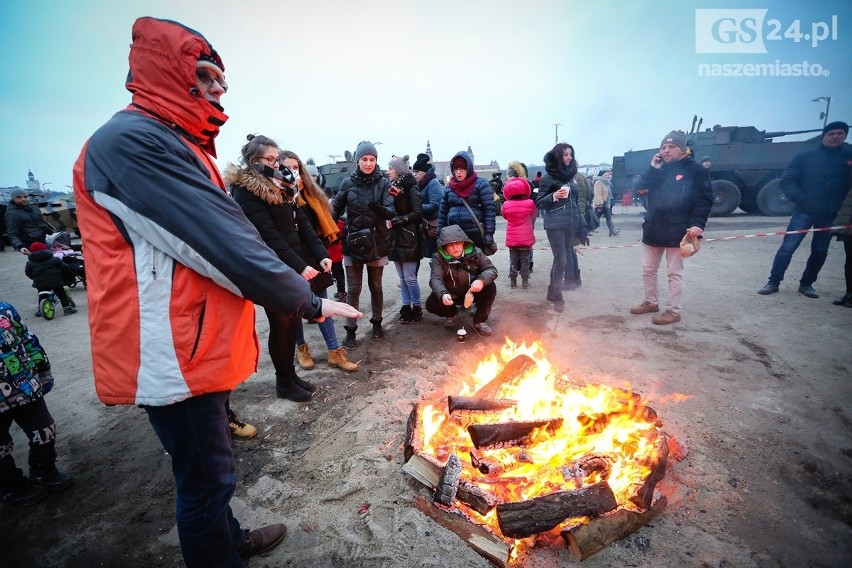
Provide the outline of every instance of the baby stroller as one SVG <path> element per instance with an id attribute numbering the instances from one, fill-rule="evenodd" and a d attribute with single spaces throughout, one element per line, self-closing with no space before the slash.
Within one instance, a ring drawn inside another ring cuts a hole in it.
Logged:
<path id="1" fill-rule="evenodd" d="M 62 262 L 72 267 L 73 276 L 66 277 L 65 285 L 72 288 L 77 286 L 78 283 L 82 283 L 83 287 L 86 288 L 86 282 L 83 256 L 81 251 L 82 247 L 79 245 L 72 245 L 70 234 L 64 231 L 60 231 L 46 236 L 46 243 L 54 255 L 60 258 Z"/>

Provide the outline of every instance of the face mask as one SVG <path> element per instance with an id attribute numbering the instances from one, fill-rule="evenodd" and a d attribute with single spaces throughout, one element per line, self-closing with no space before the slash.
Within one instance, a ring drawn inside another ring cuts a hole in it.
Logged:
<path id="1" fill-rule="evenodd" d="M 267 177 L 282 180 L 283 177 L 280 171 L 260 162 L 257 162 L 252 164 L 253 169 L 258 172 Z"/>

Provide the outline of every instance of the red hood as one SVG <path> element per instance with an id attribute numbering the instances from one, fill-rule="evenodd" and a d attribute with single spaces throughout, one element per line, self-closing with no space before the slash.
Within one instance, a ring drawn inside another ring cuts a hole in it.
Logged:
<path id="1" fill-rule="evenodd" d="M 209 42 L 199 33 L 176 22 L 145 17 L 136 20 L 132 32 L 132 43 L 129 58 L 130 69 L 125 87 L 133 94 L 132 102 L 166 121 L 174 123 L 188 134 L 212 156 L 216 156 L 214 140 L 228 116 L 216 105 L 210 103 L 196 91 L 196 62 L 202 57 L 212 60 L 224 71 L 224 67 L 218 55 Z"/>

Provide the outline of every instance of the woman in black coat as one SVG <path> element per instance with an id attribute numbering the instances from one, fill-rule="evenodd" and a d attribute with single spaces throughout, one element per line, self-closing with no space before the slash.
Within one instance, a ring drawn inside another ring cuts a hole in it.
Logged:
<path id="1" fill-rule="evenodd" d="M 282 261 L 308 281 L 321 277 L 322 272 L 330 273 L 331 265 L 326 249 L 315 232 L 304 211 L 297 204 L 298 189 L 293 174 L 286 168 L 280 169 L 280 150 L 274 141 L 264 136 L 249 135 L 247 144 L 243 146 L 240 159 L 241 167 L 229 166 L 225 172 L 225 179 L 235 200 L 258 231 L 264 241 Z M 299 318 L 265 309 L 270 326 L 268 346 L 276 374 L 276 392 L 279 397 L 299 402 L 309 401 L 317 389 L 314 385 L 299 378 L 295 372 L 294 358 Z"/>
<path id="2" fill-rule="evenodd" d="M 367 271 L 367 281 L 371 299 L 373 339 L 380 340 L 385 336 L 381 326 L 383 306 L 382 278 L 384 266 L 388 263 L 389 243 L 389 233 L 385 222 L 396 215 L 392 197 L 389 192 L 390 182 L 377 166 L 377 152 L 374 144 L 363 140 L 356 148 L 355 154 L 356 168 L 343 182 L 332 203 L 332 214 L 335 221 L 346 216 L 346 237 L 343 244 L 344 263 L 347 283 L 347 303 L 357 309 L 361 292 L 364 267 Z M 343 346 L 348 349 L 355 349 L 356 343 L 357 319 L 347 319 L 346 329 L 347 333 Z"/>
<path id="3" fill-rule="evenodd" d="M 423 237 L 421 233 L 422 203 L 421 195 L 414 176 L 409 170 L 407 159 L 394 156 L 389 163 L 388 174 L 391 181 L 390 191 L 393 196 L 396 215 L 390 222 L 390 250 L 389 259 L 394 262 L 400 281 L 402 305 L 398 322 L 402 324 L 417 323 L 422 320 L 422 313 L 418 273 L 422 251 L 422 243 Z"/>

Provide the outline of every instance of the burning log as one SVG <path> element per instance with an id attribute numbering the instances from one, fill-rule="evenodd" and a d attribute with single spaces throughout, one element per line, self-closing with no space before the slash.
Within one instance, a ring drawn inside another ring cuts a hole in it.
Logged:
<path id="1" fill-rule="evenodd" d="M 590 416 L 585 414 L 578 415 L 577 419 L 587 431 L 598 433 L 602 432 L 614 418 L 621 416 L 627 416 L 641 420 L 650 423 L 655 423 L 658 417 L 657 413 L 652 407 L 641 405 L 628 410 L 618 411 Z"/>
<path id="2" fill-rule="evenodd" d="M 490 452 L 491 456 L 487 456 L 477 449 L 470 450 L 471 464 L 482 473 L 488 475 L 498 475 L 504 472 L 515 468 L 519 466 L 523 463 L 534 463 L 526 450 L 522 448 L 512 448 L 503 450 L 497 450 Z"/>
<path id="3" fill-rule="evenodd" d="M 619 509 L 590 520 L 585 524 L 561 530 L 561 535 L 573 556 L 579 561 L 583 560 L 616 541 L 634 532 L 649 522 L 666 508 L 667 502 L 665 496 L 659 496 L 652 507 L 640 513 L 623 509 Z"/>
<path id="4" fill-rule="evenodd" d="M 660 433 L 655 442 L 655 462 L 648 463 L 644 464 L 651 467 L 651 473 L 647 476 L 642 484 L 638 486 L 630 498 L 631 502 L 641 509 L 650 509 L 656 484 L 664 478 L 666 469 L 669 450 L 669 446 L 666 434 Z"/>
<path id="5" fill-rule="evenodd" d="M 420 403 L 415 403 L 409 415 L 407 422 L 406 433 L 404 441 L 404 453 L 405 461 L 408 462 L 412 456 L 421 451 L 424 443 L 423 434 L 420 427 L 419 418 L 421 407 Z"/>
<path id="6" fill-rule="evenodd" d="M 583 480 L 594 473 L 600 473 L 599 477 L 602 481 L 608 479 L 612 465 L 612 458 L 601 455 L 589 455 L 581 458 L 563 467 L 563 476 L 566 481 L 574 481 L 578 488 L 583 485 Z"/>
<path id="7" fill-rule="evenodd" d="M 537 368 L 537 364 L 533 359 L 526 355 L 521 354 L 511 359 L 495 378 L 481 388 L 476 393 L 476 398 L 493 398 L 500 389 L 505 385 L 510 385 L 520 380 L 530 371 Z"/>
<path id="8" fill-rule="evenodd" d="M 524 538 L 540 532 L 549 530 L 569 518 L 586 516 L 593 517 L 614 509 L 618 506 L 614 495 L 606 480 L 574 491 L 561 491 L 519 502 L 497 504 L 497 518 L 502 534 L 512 538 Z"/>
<path id="9" fill-rule="evenodd" d="M 516 405 L 517 401 L 510 399 L 495 399 L 479 397 L 448 396 L 448 405 L 450 413 L 464 411 L 472 412 L 497 411 L 512 407 Z"/>
<path id="10" fill-rule="evenodd" d="M 682 461 L 688 454 L 688 449 L 685 444 L 682 443 L 673 436 L 669 435 L 668 440 L 669 457 L 671 457 L 678 461 Z"/>
<path id="11" fill-rule="evenodd" d="M 476 424 L 468 426 L 467 430 L 475 447 L 479 449 L 485 447 L 493 447 L 504 442 L 513 445 L 522 445 L 528 442 L 533 431 L 539 428 L 546 427 L 548 432 L 553 433 L 561 427 L 563 419 L 553 419 L 528 422 L 514 422 L 495 424 Z"/>
<path id="12" fill-rule="evenodd" d="M 415 454 L 403 466 L 403 470 L 425 486 L 435 490 L 439 485 L 442 469 L 441 465 L 430 456 Z M 497 505 L 497 499 L 495 495 L 465 480 L 460 480 L 457 487 L 456 498 L 469 506 L 480 514 L 485 515 Z"/>
<path id="13" fill-rule="evenodd" d="M 435 491 L 435 501 L 447 506 L 451 506 L 456 496 L 458 484 L 462 469 L 462 465 L 456 454 L 451 454 L 440 476 L 437 487 Z"/>
<path id="14" fill-rule="evenodd" d="M 501 568 L 505 568 L 508 564 L 511 547 L 507 542 L 483 526 L 470 522 L 469 519 L 456 510 L 447 510 L 437 505 L 427 496 L 423 494 L 419 494 L 414 501 L 415 508 L 422 512 L 444 527 L 452 531 L 465 541 L 470 547 L 493 564 Z"/>

